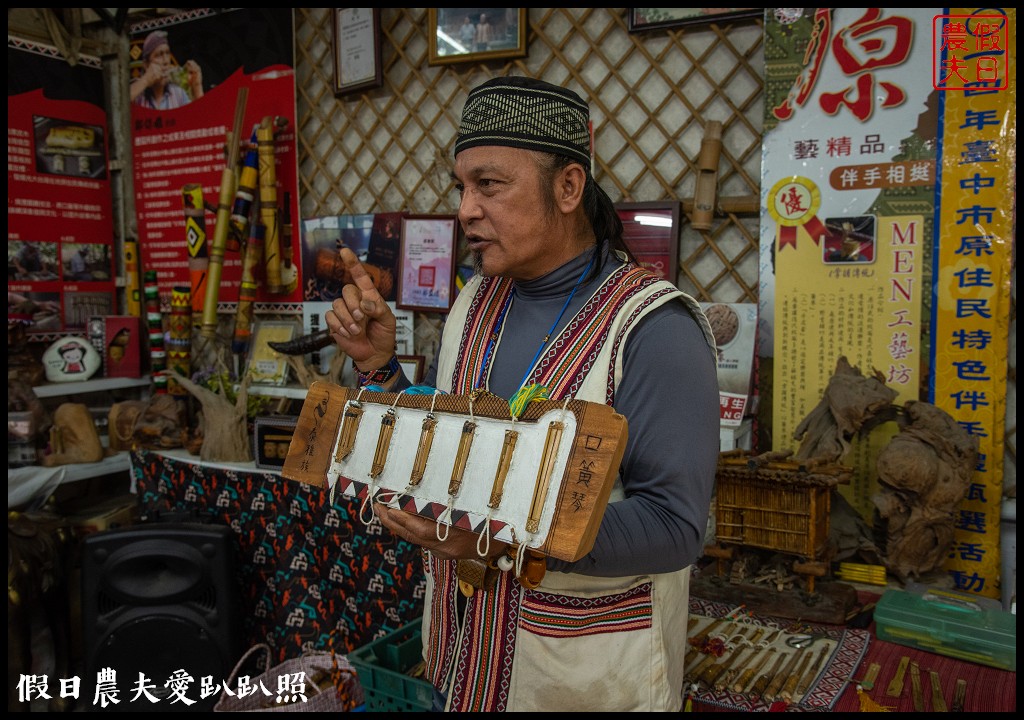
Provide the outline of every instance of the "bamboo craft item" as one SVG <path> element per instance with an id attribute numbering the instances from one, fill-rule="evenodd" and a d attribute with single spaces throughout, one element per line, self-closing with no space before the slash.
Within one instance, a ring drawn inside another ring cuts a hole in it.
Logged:
<path id="1" fill-rule="evenodd" d="M 260 223 L 250 223 L 249 227 L 249 237 L 242 247 L 242 269 L 232 345 L 232 353 L 242 355 L 248 348 L 252 332 L 253 308 L 258 287 L 256 271 L 262 257 L 264 244 L 263 239 L 264 226 Z"/>
<path id="2" fill-rule="evenodd" d="M 125 290 L 126 308 L 126 314 L 142 318 L 143 304 L 142 285 L 139 273 L 139 245 L 137 239 L 126 239 L 124 245 Z"/>
<path id="3" fill-rule="evenodd" d="M 800 658 L 807 654 L 805 650 L 797 649 L 791 655 L 783 670 L 775 675 L 762 694 L 763 699 L 767 702 L 771 703 L 779 696 L 779 692 L 786 683 L 794 674 L 795 668 Z"/>
<path id="4" fill-rule="evenodd" d="M 785 682 L 779 692 L 779 697 L 786 702 L 791 702 L 794 696 L 796 689 L 806 670 L 811 657 L 811 652 L 799 652 L 802 656 L 800 663 L 797 669 Z"/>
<path id="5" fill-rule="evenodd" d="M 903 691 L 905 680 L 905 676 L 910 660 L 909 656 L 902 656 L 899 662 L 896 672 L 889 684 L 886 693 L 889 697 L 900 697 Z"/>
<path id="6" fill-rule="evenodd" d="M 205 294 L 201 330 L 203 337 L 212 338 L 216 336 L 218 323 L 217 311 L 224 257 L 227 248 L 230 218 L 235 192 L 235 169 L 238 163 L 239 149 L 238 139 L 241 135 L 241 127 L 243 122 L 248 93 L 248 87 L 241 87 L 237 95 L 233 128 L 227 139 L 227 159 L 221 180 L 216 223 L 213 239 L 209 252 L 209 261 L 207 281 L 207 290 Z"/>
<path id="7" fill-rule="evenodd" d="M 763 651 L 756 664 L 744 670 L 732 686 L 732 690 L 738 693 L 747 692 L 756 680 L 756 678 L 766 664 L 777 651 L 775 647 L 770 647 Z"/>
<path id="8" fill-rule="evenodd" d="M 727 669 L 738 653 L 739 647 L 744 641 L 747 628 L 744 627 L 737 630 L 725 643 L 725 648 L 731 655 L 720 663 L 713 663 L 704 668 L 702 672 L 694 674 L 693 680 L 701 682 L 710 687 L 724 669 Z"/>
<path id="9" fill-rule="evenodd" d="M 801 564 L 808 577 L 808 591 L 813 593 L 814 561 L 823 558 L 828 547 L 831 493 L 834 486 L 850 483 L 852 468 L 835 464 L 814 461 L 798 462 L 788 460 L 791 452 L 767 453 L 755 456 L 739 451 L 730 451 L 720 454 L 716 478 L 716 539 L 718 543 L 755 547 L 794 555 L 812 560 Z"/>
<path id="10" fill-rule="evenodd" d="M 929 670 L 929 674 L 932 692 L 932 712 L 948 712 L 948 708 L 942 693 L 941 683 L 941 679 L 937 671 L 933 670 Z"/>
<path id="11" fill-rule="evenodd" d="M 281 264 L 280 210 L 278 206 L 274 141 L 275 122 L 273 116 L 265 116 L 261 122 L 257 133 L 259 183 L 259 211 L 258 216 L 263 227 L 264 249 L 264 274 L 266 291 L 272 294 L 282 294 L 285 289 L 282 283 Z"/>
<path id="12" fill-rule="evenodd" d="M 697 164 L 697 174 L 695 186 L 693 207 L 690 217 L 691 227 L 698 230 L 711 230 L 714 213 L 719 162 L 722 146 L 722 124 L 718 121 L 709 121 L 705 127 L 705 132 Z"/>
<path id="13" fill-rule="evenodd" d="M 167 364 L 167 352 L 164 340 L 163 319 L 159 294 L 158 274 L 154 269 L 144 272 L 144 290 L 146 315 L 150 353 L 151 371 L 155 394 L 165 394 L 168 390 L 168 378 L 166 374 Z"/>
<path id="14" fill-rule="evenodd" d="M 766 690 L 773 679 L 779 675 L 782 664 L 788 656 L 784 653 L 780 653 L 769 670 L 758 677 L 750 691 L 754 695 L 764 697 Z"/>
<path id="15" fill-rule="evenodd" d="M 291 196 L 290 192 L 285 192 L 282 208 L 281 243 L 282 260 L 281 279 L 284 293 L 289 294 L 295 291 L 298 285 L 298 270 L 293 261 L 294 252 L 293 247 L 293 229 L 291 217 Z"/>
<path id="16" fill-rule="evenodd" d="M 363 500 L 366 508 L 371 498 L 396 505 L 399 509 L 435 520 L 440 526 L 452 525 L 539 555 L 543 574 L 543 557 L 575 561 L 591 550 L 624 452 L 627 429 L 626 420 L 607 405 L 576 400 L 532 402 L 513 422 L 507 401 L 489 393 L 420 395 L 376 392 L 314 381 L 307 393 L 282 471 L 283 477 L 319 487 L 327 486 Z"/>
<path id="17" fill-rule="evenodd" d="M 228 250 L 238 251 L 244 245 L 249 234 L 252 220 L 253 203 L 256 195 L 259 176 L 258 163 L 258 147 L 257 134 L 254 130 L 250 139 L 250 143 L 245 155 L 229 222 Z"/>
<path id="18" fill-rule="evenodd" d="M 168 390 L 171 395 L 188 396 L 188 391 L 175 381 L 175 372 L 187 376 L 191 376 L 192 306 L 189 286 L 175 286 L 172 291 L 167 354 L 168 367 L 172 371 L 168 381 Z"/>
<path id="19" fill-rule="evenodd" d="M 205 221 L 205 205 L 202 193 L 202 186 L 198 184 L 185 184 L 182 189 L 183 212 L 185 217 L 186 239 L 191 286 L 190 291 L 192 312 L 195 317 L 201 318 L 206 290 L 206 283 L 209 266 L 209 252 Z"/>
<path id="20" fill-rule="evenodd" d="M 815 662 L 807 671 L 800 680 L 796 688 L 796 696 L 801 697 L 807 692 L 813 681 L 822 670 L 822 665 L 827 657 L 829 652 L 829 646 L 825 645 L 821 649 Z"/>

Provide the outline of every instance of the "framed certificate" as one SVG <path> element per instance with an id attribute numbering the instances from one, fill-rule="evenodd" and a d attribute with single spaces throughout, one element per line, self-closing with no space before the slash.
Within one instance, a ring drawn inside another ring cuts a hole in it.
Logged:
<path id="1" fill-rule="evenodd" d="M 287 379 L 289 367 L 285 356 L 270 347 L 269 342 L 286 342 L 293 339 L 298 327 L 293 321 L 263 321 L 257 323 L 253 336 L 248 372 L 252 377 L 252 382 L 256 384 L 273 385 L 284 385 Z"/>
<path id="2" fill-rule="evenodd" d="M 333 24 L 334 93 L 336 97 L 355 91 L 380 87 L 383 81 L 380 40 L 380 10 L 375 8 L 334 8 Z"/>
<path id="3" fill-rule="evenodd" d="M 445 313 L 449 311 L 454 299 L 457 234 L 457 218 L 453 215 L 412 215 L 403 217 L 400 260 L 400 278 L 397 304 L 398 308 L 417 311 Z"/>

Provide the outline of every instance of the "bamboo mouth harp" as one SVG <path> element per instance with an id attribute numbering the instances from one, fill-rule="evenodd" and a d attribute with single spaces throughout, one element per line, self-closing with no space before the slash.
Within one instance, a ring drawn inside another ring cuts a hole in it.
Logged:
<path id="1" fill-rule="evenodd" d="M 628 433 L 626 419 L 607 405 L 577 400 L 531 402 L 521 417 L 513 420 L 506 400 L 488 393 L 468 395 L 422 395 L 376 392 L 316 382 L 308 390 L 282 471 L 284 478 L 333 489 L 354 499 L 384 498 L 395 508 L 534 551 L 558 559 L 575 562 L 591 550 L 618 472 Z"/>

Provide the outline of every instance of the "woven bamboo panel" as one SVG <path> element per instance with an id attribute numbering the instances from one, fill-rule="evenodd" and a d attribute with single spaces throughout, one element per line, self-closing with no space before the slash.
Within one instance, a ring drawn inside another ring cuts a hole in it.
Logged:
<path id="1" fill-rule="evenodd" d="M 295 9 L 301 211 L 304 217 L 403 210 L 420 213 L 455 213 L 458 203 L 450 182 L 451 149 L 467 91 L 488 78 L 512 74 L 529 75 L 567 86 L 589 99 L 595 135 L 595 176 L 614 201 L 680 200 L 691 200 L 704 124 L 715 119 L 723 124 L 723 146 L 718 179 L 720 197 L 755 199 L 751 212 L 721 214 L 710 231 L 697 232 L 684 223 L 680 243 L 680 287 L 703 301 L 756 302 L 759 186 L 763 77 L 762 23 L 758 20 L 629 33 L 624 8 L 529 8 L 526 59 L 437 66 L 428 64 L 428 24 L 426 8 L 386 8 L 382 9 L 383 87 L 334 98 L 331 15 L 328 9 Z"/>

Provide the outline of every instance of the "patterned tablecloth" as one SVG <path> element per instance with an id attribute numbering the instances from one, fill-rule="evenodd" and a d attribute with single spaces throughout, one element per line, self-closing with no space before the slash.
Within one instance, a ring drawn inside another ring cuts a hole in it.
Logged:
<path id="1" fill-rule="evenodd" d="M 247 471 L 204 465 L 197 458 L 187 461 L 144 450 L 131 453 L 131 470 L 144 514 L 154 518 L 185 514 L 208 521 L 228 524 L 238 539 L 239 586 L 248 644 L 268 643 L 277 662 L 301 656 L 305 651 L 329 649 L 331 642 L 340 652 L 349 652 L 395 630 L 422 615 L 425 583 L 419 549 L 383 530 L 376 518 L 368 527 L 359 520 L 359 501 L 339 496 L 332 504 L 327 490 L 284 479 L 272 471 Z"/>

